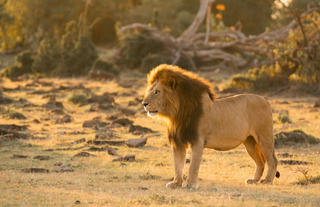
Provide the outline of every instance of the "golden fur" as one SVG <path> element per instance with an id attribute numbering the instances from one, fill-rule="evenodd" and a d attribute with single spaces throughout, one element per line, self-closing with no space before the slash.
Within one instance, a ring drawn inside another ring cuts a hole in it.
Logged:
<path id="1" fill-rule="evenodd" d="M 167 184 L 167 187 L 178 187 L 182 185 L 182 174 L 185 161 L 186 147 L 190 144 L 192 151 L 192 156 L 187 183 L 188 187 L 196 188 L 199 168 L 204 147 L 219 150 L 229 150 L 234 148 L 243 143 L 256 164 L 256 170 L 254 178 L 247 180 L 247 183 L 255 183 L 259 181 L 264 170 L 265 162 L 268 166 L 268 172 L 265 179 L 260 182 L 266 183 L 272 183 L 274 176 L 279 174 L 276 170 L 277 164 L 277 160 L 274 154 L 274 145 L 271 107 L 264 97 L 250 94 L 239 95 L 221 99 L 216 99 L 210 84 L 205 80 L 192 73 L 171 65 L 160 65 L 152 70 L 148 75 L 148 86 L 143 103 L 149 115 L 158 115 L 166 120 L 168 136 L 169 140 L 173 147 L 174 160 L 175 164 L 175 176 L 173 181 Z"/>

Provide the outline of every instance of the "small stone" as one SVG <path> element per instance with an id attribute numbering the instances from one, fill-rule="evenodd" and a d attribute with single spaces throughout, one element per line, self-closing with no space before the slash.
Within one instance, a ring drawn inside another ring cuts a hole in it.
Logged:
<path id="1" fill-rule="evenodd" d="M 58 161 L 54 163 L 54 166 L 62 166 L 64 164 L 62 162 Z"/>
<path id="2" fill-rule="evenodd" d="M 15 159 L 19 158 L 17 159 L 24 159 L 29 157 L 27 155 L 23 155 L 15 154 L 10 158 Z"/>
<path id="3" fill-rule="evenodd" d="M 23 169 L 22 172 L 29 173 L 49 173 L 49 170 L 48 169 L 40 168 L 25 168 L 27 169 Z"/>
<path id="4" fill-rule="evenodd" d="M 140 135 L 145 133 L 149 133 L 154 132 L 150 129 L 145 127 L 143 127 L 139 125 L 132 125 L 131 127 L 130 125 L 129 132 L 130 132 L 135 135 Z"/>
<path id="5" fill-rule="evenodd" d="M 320 99 L 319 99 L 315 102 L 314 107 L 320 107 Z"/>
<path id="6" fill-rule="evenodd" d="M 135 161 L 135 155 L 127 155 L 123 156 L 116 158 L 112 160 L 113 162 L 120 161 L 125 161 L 130 162 Z"/>
<path id="7" fill-rule="evenodd" d="M 142 138 L 138 139 L 132 139 L 128 140 L 125 142 L 127 146 L 132 147 L 140 147 L 144 146 L 147 142 L 147 138 Z"/>
<path id="8" fill-rule="evenodd" d="M 73 172 L 74 171 L 72 167 L 63 165 L 61 166 L 60 166 L 54 171 L 60 173 L 69 172 Z"/>
<path id="9" fill-rule="evenodd" d="M 92 119 L 94 120 L 89 120 L 84 122 L 82 126 L 84 127 L 82 128 L 95 128 L 99 127 L 98 128 L 107 126 L 107 123 L 102 121 L 99 119 Z"/>
<path id="10" fill-rule="evenodd" d="M 67 114 L 65 115 L 61 118 L 56 120 L 57 125 L 58 124 L 69 123 L 72 121 L 72 117 L 69 115 Z"/>
<path id="11" fill-rule="evenodd" d="M 76 140 L 69 144 L 72 145 L 76 145 L 87 141 L 86 140 L 85 138 L 81 138 L 81 139 Z"/>
<path id="12" fill-rule="evenodd" d="M 112 148 L 108 148 L 107 151 L 109 155 L 115 156 L 119 156 L 119 155 L 116 150 L 117 149 Z"/>
<path id="13" fill-rule="evenodd" d="M 96 157 L 96 156 L 87 152 L 81 152 L 75 155 L 73 156 L 76 157 Z"/>
<path id="14" fill-rule="evenodd" d="M 39 123 L 41 122 L 37 119 L 35 119 L 34 118 L 33 123 Z"/>
<path id="15" fill-rule="evenodd" d="M 131 126 L 133 123 L 133 121 L 126 118 L 119 118 L 121 119 L 117 119 L 112 122 L 112 124 L 118 124 L 122 126 Z"/>
<path id="16" fill-rule="evenodd" d="M 44 156 L 41 155 L 33 157 L 33 159 L 44 160 L 48 160 L 52 158 L 49 156 Z"/>
<path id="17" fill-rule="evenodd" d="M 78 200 L 77 199 L 74 203 L 74 204 L 79 205 L 81 202 Z"/>

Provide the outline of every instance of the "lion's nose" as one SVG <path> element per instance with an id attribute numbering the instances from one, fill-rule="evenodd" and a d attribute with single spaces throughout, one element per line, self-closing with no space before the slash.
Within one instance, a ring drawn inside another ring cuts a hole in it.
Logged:
<path id="1" fill-rule="evenodd" d="M 144 101 L 142 103 L 144 107 L 146 107 L 150 104 Z"/>

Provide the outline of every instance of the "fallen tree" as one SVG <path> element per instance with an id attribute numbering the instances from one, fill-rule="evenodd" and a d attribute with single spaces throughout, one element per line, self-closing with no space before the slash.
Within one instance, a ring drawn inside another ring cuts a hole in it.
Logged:
<path id="1" fill-rule="evenodd" d="M 319 11 L 319 7 L 313 8 L 303 13 L 293 20 L 286 26 L 278 29 L 253 36 L 247 36 L 240 31 L 234 30 L 230 30 L 219 32 L 210 31 L 209 18 L 211 10 L 211 4 L 216 0 L 200 0 L 200 6 L 198 12 L 190 26 L 178 37 L 173 37 L 168 34 L 164 34 L 156 28 L 144 24 L 136 23 L 122 27 L 118 31 L 118 36 L 139 31 L 150 38 L 163 44 L 168 57 L 170 57 L 170 64 L 177 64 L 182 57 L 189 62 L 191 69 L 208 70 L 220 67 L 231 67 L 235 69 L 239 68 L 256 66 L 260 63 L 254 60 L 258 57 L 266 57 L 264 58 L 272 62 L 273 53 L 273 49 L 277 42 L 284 40 L 288 35 L 290 31 L 298 27 L 303 27 L 303 23 L 302 19 L 308 14 L 316 10 Z M 206 32 L 202 33 L 198 32 L 198 29 L 205 20 L 207 15 L 207 23 Z"/>

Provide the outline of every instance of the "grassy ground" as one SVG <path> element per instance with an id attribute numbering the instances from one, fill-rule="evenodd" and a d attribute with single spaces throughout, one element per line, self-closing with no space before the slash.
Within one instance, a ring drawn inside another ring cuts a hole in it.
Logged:
<path id="1" fill-rule="evenodd" d="M 31 80 L 14 82 L 5 79 L 0 83 L 4 90 L 4 95 L 15 100 L 12 104 L 1 105 L 0 124 L 28 125 L 28 132 L 34 139 L 5 139 L 0 136 L 0 206 L 269 206 L 320 206 L 320 184 L 298 185 L 294 183 L 304 178 L 302 171 L 308 171 L 307 176 L 311 177 L 320 176 L 320 145 L 294 145 L 281 147 L 276 150 L 279 160 L 286 160 L 290 159 L 311 162 L 307 165 L 279 165 L 280 179 L 275 179 L 274 185 L 246 185 L 244 181 L 254 175 L 254 163 L 247 154 L 243 146 L 228 152 L 220 152 L 212 150 L 205 150 L 199 176 L 199 189 L 195 191 L 185 189 L 167 190 L 164 185 L 173 178 L 173 167 L 171 150 L 165 137 L 165 129 L 158 120 L 148 118 L 139 103 L 145 87 L 145 77 L 137 74 L 121 74 L 121 79 L 114 81 L 95 81 L 83 79 L 43 79 L 36 81 Z M 320 138 L 320 127 L 319 110 L 312 107 L 316 97 L 293 97 L 269 97 L 274 113 L 275 133 L 299 128 L 315 136 Z M 130 148 L 124 145 L 111 147 L 120 155 L 135 154 L 136 161 L 131 162 L 111 162 L 116 156 L 109 155 L 107 151 L 89 151 L 92 146 L 87 141 L 93 140 L 103 130 L 112 130 L 113 136 L 109 140 L 126 140 L 132 138 L 148 137 L 147 145 L 139 148 Z M 96 103 L 79 106 L 68 101 L 73 94 L 87 94 L 88 98 L 93 93 L 100 95 L 105 92 L 112 93 L 116 103 L 113 108 L 94 110 L 89 109 Z M 113 124 L 106 118 L 111 115 L 131 119 L 135 124 L 154 129 L 153 133 L 137 135 L 128 132 L 128 127 Z M 72 122 L 60 124 L 55 121 L 63 115 L 54 114 L 50 109 L 42 107 L 52 95 L 56 95 L 56 100 L 64 104 L 63 112 L 72 116 Z M 108 125 L 98 129 L 82 128 L 83 122 L 98 117 Z M 292 123 L 282 123 L 276 118 L 283 110 L 287 110 Z M 25 116 L 25 120 L 12 119 L 7 115 L 12 111 L 20 112 Z M 28 173 L 23 170 L 31 168 L 42 168 L 50 171 L 47 173 Z M 206 73 L 205 76 L 220 86 L 222 81 L 215 78 L 215 74 Z M 88 151 L 93 157 L 74 157 L 78 152 Z M 61 165 L 73 170 L 73 172 L 59 172 Z M 124 115 L 124 110 L 136 111 L 135 115 Z M 49 156 L 48 160 L 37 160 L 35 156 Z M 86 142 L 78 143 L 71 143 L 84 137 Z M 18 98 L 26 99 L 29 105 L 22 101 Z M 186 164 L 185 175 L 190 165 Z M 23 154 L 26 158 L 17 158 Z M 59 88 L 64 85 L 67 89 Z M 80 83 L 85 89 L 79 87 Z"/>

